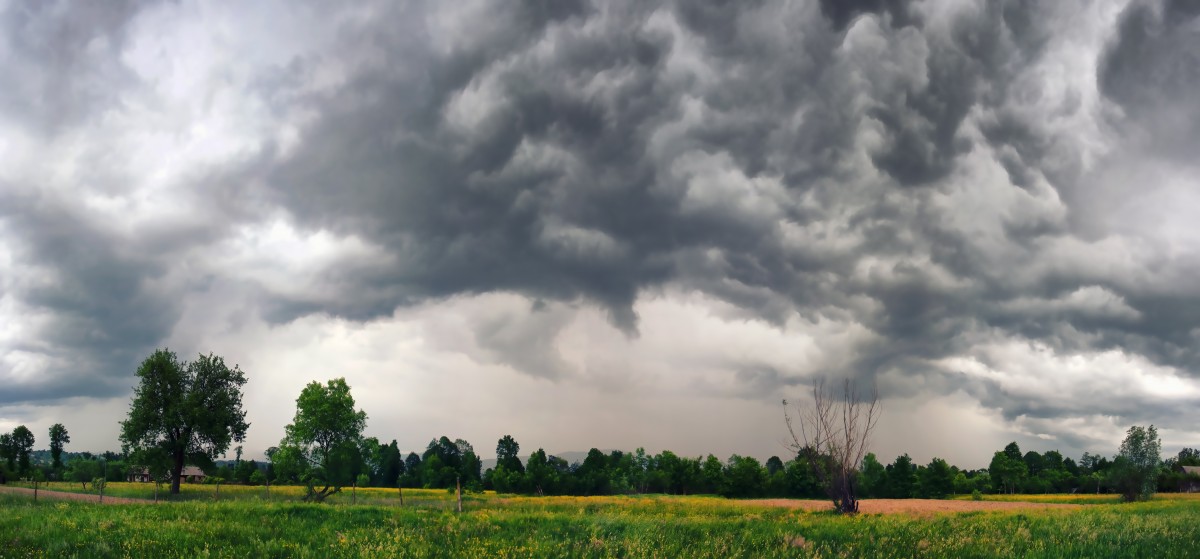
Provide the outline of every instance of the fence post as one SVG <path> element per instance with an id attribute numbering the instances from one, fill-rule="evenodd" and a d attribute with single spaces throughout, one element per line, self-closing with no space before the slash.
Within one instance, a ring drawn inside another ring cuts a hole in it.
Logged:
<path id="1" fill-rule="evenodd" d="M 461 480 L 461 476 L 457 476 L 456 479 L 457 506 L 457 512 L 460 513 L 462 512 L 462 501 Z"/>

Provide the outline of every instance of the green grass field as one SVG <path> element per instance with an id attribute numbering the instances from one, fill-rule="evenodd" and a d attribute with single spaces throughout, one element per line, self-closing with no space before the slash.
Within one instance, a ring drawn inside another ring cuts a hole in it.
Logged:
<path id="1" fill-rule="evenodd" d="M 187 486 L 187 501 L 154 505 L 113 505 L 43 500 L 35 504 L 27 497 L 0 495 L 0 557 L 735 557 L 1195 557 L 1200 547 L 1200 498 L 1164 494 L 1151 502 L 1128 505 L 1110 503 L 1094 496 L 1004 496 L 1009 499 L 1088 503 L 1079 508 L 1017 512 L 979 512 L 915 516 L 902 514 L 847 517 L 709 497 L 519 497 L 488 494 L 467 496 L 464 514 L 452 513 L 453 495 L 444 491 L 406 490 L 406 507 L 397 507 L 396 490 L 359 490 L 360 506 L 348 506 L 349 495 L 339 495 L 333 503 L 319 505 L 296 502 L 300 488 L 272 488 L 272 502 L 262 499 L 261 488 L 221 487 L 221 501 L 212 501 L 212 486 Z M 141 484 L 113 484 L 106 494 L 141 497 Z"/>

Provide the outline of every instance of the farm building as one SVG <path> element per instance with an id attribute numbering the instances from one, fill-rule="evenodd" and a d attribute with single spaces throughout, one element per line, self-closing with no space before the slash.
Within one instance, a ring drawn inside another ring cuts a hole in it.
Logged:
<path id="1" fill-rule="evenodd" d="M 204 481 L 207 476 L 200 468 L 193 466 L 185 466 L 181 474 L 181 481 L 189 483 L 200 483 Z M 127 476 L 127 481 L 134 482 L 149 482 L 153 480 L 147 468 L 135 468 L 130 469 Z"/>
<path id="2" fill-rule="evenodd" d="M 1184 492 L 1200 492 L 1200 482 L 1195 478 L 1200 478 L 1200 466 L 1180 466 L 1184 474 L 1186 474 L 1194 479 L 1185 481 L 1181 485 L 1180 490 Z"/>

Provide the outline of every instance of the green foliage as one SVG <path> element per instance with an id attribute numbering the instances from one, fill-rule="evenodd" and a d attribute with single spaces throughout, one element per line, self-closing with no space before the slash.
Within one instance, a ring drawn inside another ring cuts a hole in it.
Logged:
<path id="1" fill-rule="evenodd" d="M 971 492 L 971 496 L 972 500 L 976 501 L 980 501 L 983 500 L 983 496 L 981 492 L 977 489 Z"/>
<path id="2" fill-rule="evenodd" d="M 754 497 L 761 496 L 766 474 L 765 470 L 756 458 L 739 456 L 735 454 L 728 461 L 726 469 L 726 483 L 722 494 L 729 497 Z"/>
<path id="3" fill-rule="evenodd" d="M 1015 442 L 1009 444 L 1004 451 L 995 452 L 988 468 L 991 480 L 997 490 L 1014 494 L 1026 476 L 1028 471 L 1026 463 L 1021 456 L 1013 457 L 1019 454 L 1019 449 Z"/>
<path id="4" fill-rule="evenodd" d="M 907 453 L 895 458 L 895 461 L 886 468 L 887 484 L 886 496 L 890 498 L 909 498 L 917 496 L 919 486 L 919 482 L 916 469 Z"/>
<path id="5" fill-rule="evenodd" d="M 497 468 L 502 467 L 509 471 L 519 475 L 524 475 L 525 469 L 519 457 L 519 452 L 520 446 L 511 435 L 505 435 L 498 441 L 496 449 L 497 459 Z"/>
<path id="6" fill-rule="evenodd" d="M 24 425 L 20 425 L 12 431 L 11 438 L 11 444 L 17 460 L 16 468 L 19 474 L 23 475 L 27 475 L 31 473 L 31 467 L 30 456 L 35 442 L 35 438 L 32 432 Z"/>
<path id="7" fill-rule="evenodd" d="M 923 497 L 928 498 L 942 499 L 954 492 L 954 473 L 950 466 L 945 460 L 936 457 L 921 471 L 920 482 L 920 492 Z"/>
<path id="8" fill-rule="evenodd" d="M 1200 449 L 1190 448 L 1184 448 L 1177 454 L 1176 461 L 1179 466 L 1200 466 Z"/>
<path id="9" fill-rule="evenodd" d="M 1161 461 L 1161 443 L 1155 427 L 1152 425 L 1147 428 L 1139 426 L 1130 427 L 1108 474 L 1109 483 L 1118 490 L 1126 501 L 1148 500 L 1154 494 Z"/>
<path id="10" fill-rule="evenodd" d="M 18 452 L 11 433 L 4 433 L 0 435 L 0 458 L 5 459 L 7 471 L 16 471 L 16 460 Z"/>
<path id="11" fill-rule="evenodd" d="M 324 386 L 315 381 L 308 384 L 297 399 L 297 409 L 293 422 L 285 427 L 286 435 L 272 459 L 278 472 L 281 468 L 298 476 L 308 489 L 307 500 L 321 501 L 352 481 L 363 467 L 360 446 L 367 416 L 362 410 L 355 411 L 355 403 L 344 377 L 328 381 Z"/>
<path id="12" fill-rule="evenodd" d="M 62 468 L 61 456 L 65 445 L 70 442 L 70 437 L 65 427 L 60 423 L 56 423 L 49 428 L 50 450 L 52 458 L 52 468 L 58 470 Z"/>
<path id="13" fill-rule="evenodd" d="M 885 466 L 879 462 L 874 453 L 868 453 L 864 457 L 860 472 L 860 487 L 864 497 L 873 498 L 883 497 L 887 491 L 887 472 Z"/>
<path id="14" fill-rule="evenodd" d="M 171 478 L 171 493 L 178 494 L 181 474 L 185 464 L 190 463 L 203 467 L 211 467 L 215 459 L 225 453 L 233 441 L 243 441 L 249 425 L 245 421 L 241 390 L 246 381 L 244 373 L 236 366 L 229 368 L 220 357 L 212 354 L 199 356 L 195 362 L 181 363 L 171 351 L 158 349 L 140 365 L 137 372 L 139 380 L 126 420 L 121 422 L 121 443 L 128 451 L 133 462 L 150 468 L 152 474 L 168 470 Z"/>

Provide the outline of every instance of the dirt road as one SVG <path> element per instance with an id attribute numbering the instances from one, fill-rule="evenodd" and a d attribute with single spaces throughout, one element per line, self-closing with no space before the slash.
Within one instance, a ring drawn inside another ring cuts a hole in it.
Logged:
<path id="1" fill-rule="evenodd" d="M 1009 510 L 1038 510 L 1078 508 L 1082 505 L 1072 504 L 952 500 L 908 499 L 868 499 L 859 501 L 860 514 L 907 514 L 918 515 L 978 511 Z M 832 510 L 832 504 L 828 501 L 781 499 L 746 500 L 746 503 L 810 510 Z"/>
<path id="2" fill-rule="evenodd" d="M 37 499 L 68 500 L 94 502 L 99 502 L 99 495 L 54 491 L 50 491 L 39 489 L 37 493 Z M 155 504 L 152 500 L 115 497 L 105 495 L 103 504 Z M 33 500 L 34 490 L 29 488 L 4 486 L 0 486 L 0 493 L 28 496 L 29 499 Z"/>

